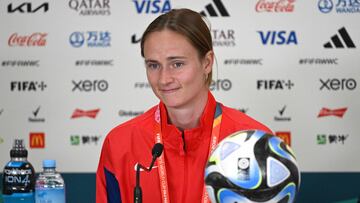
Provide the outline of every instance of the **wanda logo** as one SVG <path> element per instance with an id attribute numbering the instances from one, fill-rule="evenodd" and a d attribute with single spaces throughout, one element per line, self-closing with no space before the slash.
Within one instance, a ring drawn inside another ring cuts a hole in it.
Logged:
<path id="1" fill-rule="evenodd" d="M 37 46 L 42 47 L 46 45 L 46 39 L 47 33 L 43 33 L 37 32 L 30 35 L 18 35 L 18 33 L 14 33 L 9 37 L 8 44 L 11 47 L 18 46 L 22 47 L 27 46 Z"/>

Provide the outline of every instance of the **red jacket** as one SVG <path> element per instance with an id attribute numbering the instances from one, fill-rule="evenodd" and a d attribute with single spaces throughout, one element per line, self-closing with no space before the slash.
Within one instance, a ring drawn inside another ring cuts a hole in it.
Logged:
<path id="1" fill-rule="evenodd" d="M 116 127 L 109 133 L 104 141 L 96 176 L 96 203 L 118 202 L 130 203 L 134 202 L 133 195 L 136 177 L 135 164 L 138 162 L 145 166 L 149 166 L 152 158 L 152 148 L 155 143 L 154 132 L 154 117 L 156 106 L 145 113 L 135 118 Z M 167 176 L 170 199 L 170 203 L 192 203 L 201 202 L 204 185 L 204 170 L 207 160 L 213 120 L 216 105 L 216 101 L 209 91 L 208 101 L 200 120 L 200 126 L 190 130 L 185 130 L 184 134 L 173 125 L 167 123 L 167 115 L 165 105 L 160 101 L 161 120 Z M 267 132 L 271 132 L 267 127 L 239 111 L 222 105 L 222 120 L 220 128 L 220 140 L 234 132 L 241 130 L 252 129 L 259 129 Z M 159 179 L 156 161 L 155 166 L 150 173 L 141 170 L 140 183 L 142 190 L 144 203 L 162 203 Z"/>

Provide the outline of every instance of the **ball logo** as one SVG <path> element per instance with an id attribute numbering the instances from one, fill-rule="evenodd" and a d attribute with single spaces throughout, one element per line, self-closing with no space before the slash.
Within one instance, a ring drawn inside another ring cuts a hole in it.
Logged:
<path id="1" fill-rule="evenodd" d="M 331 79 L 330 78 L 326 80 L 320 79 L 321 85 L 320 90 L 335 90 L 333 91 L 342 90 L 353 90 L 355 89 L 357 85 L 356 80 L 352 78 L 346 79 L 347 78 L 339 79 L 335 78 Z"/>
<path id="2" fill-rule="evenodd" d="M 258 80 L 257 83 L 257 89 L 274 90 L 282 90 L 286 88 L 289 90 L 294 86 L 294 83 L 290 80 Z"/>
<path id="3" fill-rule="evenodd" d="M 232 82 L 228 79 L 219 79 L 217 80 L 212 80 L 212 81 L 209 88 L 212 91 L 221 91 L 219 90 L 229 91 L 232 87 Z"/>
<path id="4" fill-rule="evenodd" d="M 36 91 L 41 90 L 39 91 L 44 91 L 44 89 L 48 86 L 43 82 L 45 81 L 11 81 L 10 86 L 10 90 L 13 91 Z"/>
<path id="5" fill-rule="evenodd" d="M 99 91 L 103 92 L 107 90 L 109 86 L 108 82 L 105 80 L 81 80 L 77 82 L 73 80 L 72 81 L 72 82 L 74 86 L 72 90 L 73 92 L 78 90 L 78 91 L 82 92 Z"/>
<path id="6" fill-rule="evenodd" d="M 165 13 L 171 10 L 171 5 L 169 0 L 133 0 L 137 13 L 156 14 L 161 13 Z"/>
<path id="7" fill-rule="evenodd" d="M 14 33 L 9 37 L 8 44 L 11 47 L 18 46 L 22 47 L 26 46 L 29 47 L 33 46 L 44 47 L 46 44 L 46 39 L 47 33 L 43 33 L 37 32 L 27 36 L 26 35 L 22 36 L 18 35 L 18 33 Z"/>
<path id="8" fill-rule="evenodd" d="M 258 12 L 293 12 L 294 10 L 294 4 L 295 0 L 259 0 L 256 6 L 255 10 Z"/>
<path id="9" fill-rule="evenodd" d="M 282 30 L 280 31 L 265 31 L 267 32 L 262 31 L 258 31 L 261 41 L 263 45 L 269 45 L 267 44 L 274 45 L 290 45 L 292 44 L 297 45 L 298 43 L 297 37 L 295 31 L 288 31 Z"/>
<path id="10" fill-rule="evenodd" d="M 241 157 L 243 158 L 238 158 L 238 177 L 240 180 L 247 181 L 250 179 L 250 158 L 246 157 Z"/>

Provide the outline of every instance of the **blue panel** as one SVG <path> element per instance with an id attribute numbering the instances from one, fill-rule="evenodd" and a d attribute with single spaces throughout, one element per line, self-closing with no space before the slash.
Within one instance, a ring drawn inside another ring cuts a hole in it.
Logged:
<path id="1" fill-rule="evenodd" d="M 301 185 L 299 194 L 297 195 L 296 202 L 300 203 L 315 202 L 344 203 L 342 202 L 350 203 L 349 200 L 355 203 L 360 196 L 359 188 L 360 186 L 360 173 L 311 173 L 307 172 L 305 173 L 301 173 Z M 95 173 L 62 173 L 66 184 L 66 193 L 67 203 L 95 203 L 95 183 L 96 177 Z M 1 192 L 2 184 L 0 181 L 0 203 L 1 203 Z M 2 180 L 2 173 L 0 173 L 0 180 Z"/>
<path id="2" fill-rule="evenodd" d="M 121 203 L 120 189 L 119 186 L 118 182 L 113 173 L 112 173 L 105 168 L 104 169 L 106 181 L 107 191 L 107 197 L 108 203 Z"/>

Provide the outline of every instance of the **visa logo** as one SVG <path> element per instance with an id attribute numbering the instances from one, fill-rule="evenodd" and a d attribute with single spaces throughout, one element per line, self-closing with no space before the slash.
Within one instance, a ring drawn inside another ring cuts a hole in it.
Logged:
<path id="1" fill-rule="evenodd" d="M 161 1 L 163 0 L 133 0 L 133 1 L 135 4 L 136 9 L 138 13 L 144 13 L 149 14 L 149 13 L 153 14 L 160 13 L 165 13 L 171 10 L 171 5 L 169 0 Z"/>
<path id="2" fill-rule="evenodd" d="M 258 31 L 259 34 L 263 45 L 288 45 L 292 44 L 297 45 L 298 43 L 297 37 L 295 31 L 291 31 L 289 32 L 285 31 L 281 30 L 283 31 L 269 31 L 265 32 L 261 31 Z"/>

